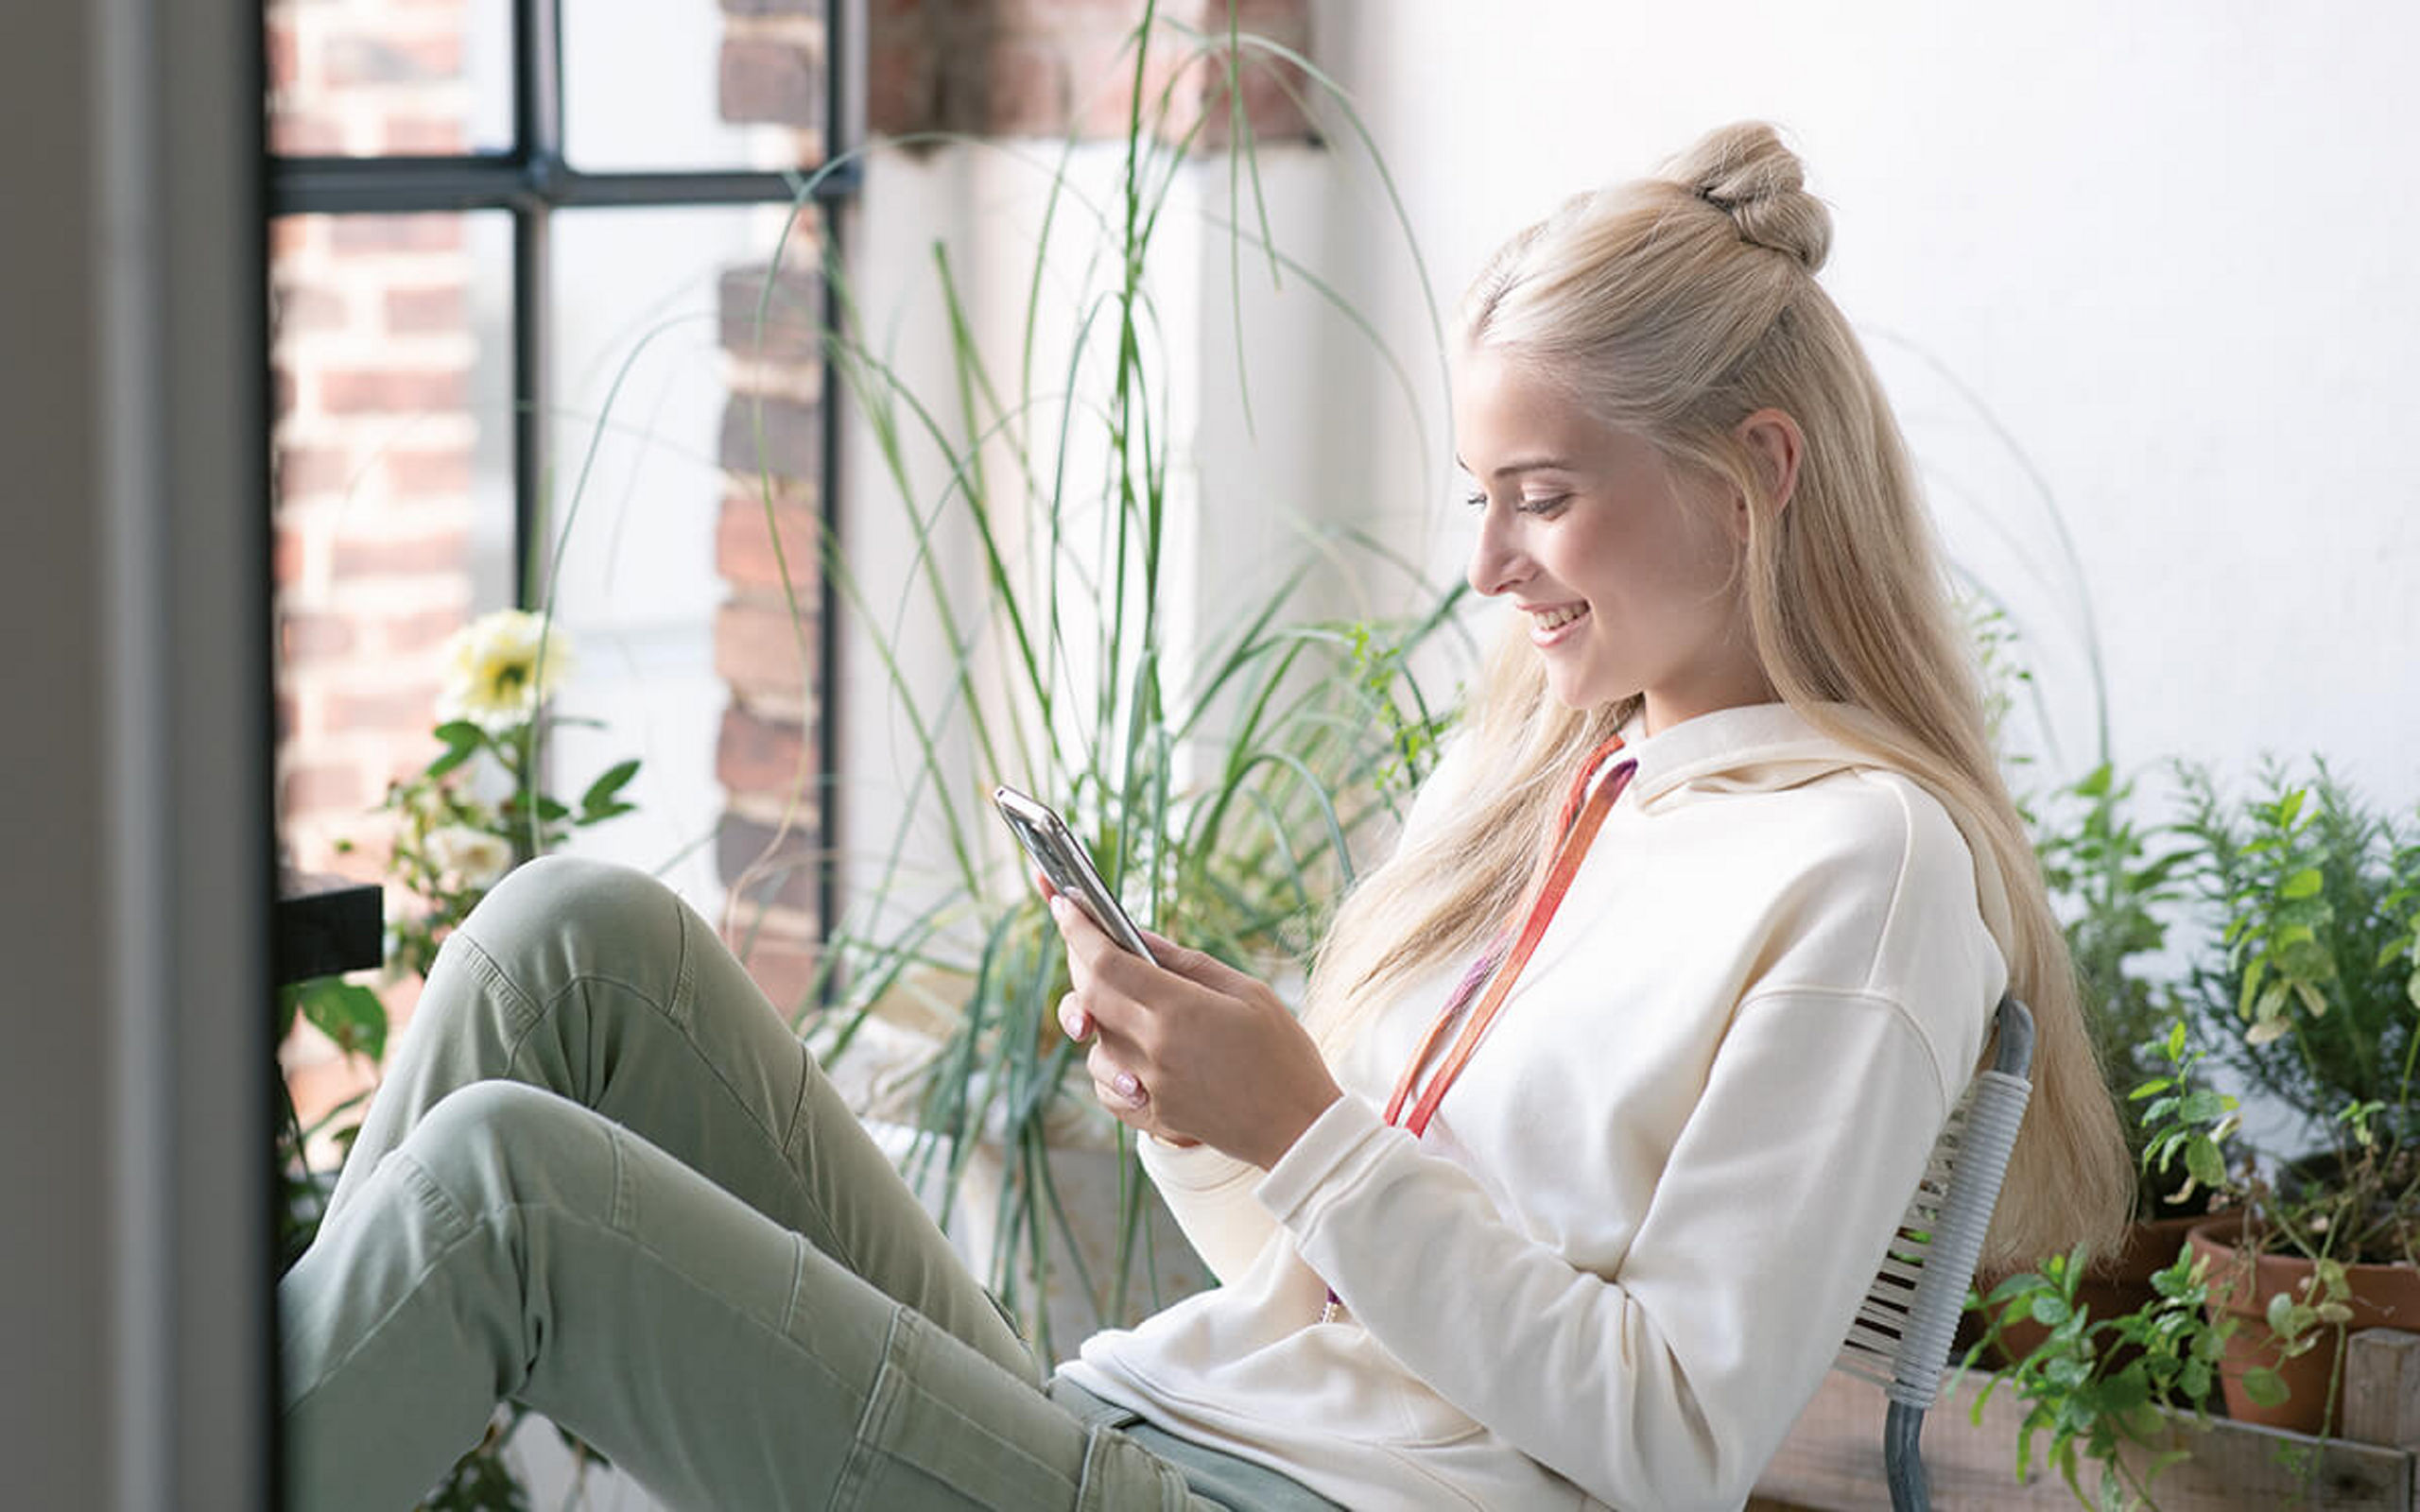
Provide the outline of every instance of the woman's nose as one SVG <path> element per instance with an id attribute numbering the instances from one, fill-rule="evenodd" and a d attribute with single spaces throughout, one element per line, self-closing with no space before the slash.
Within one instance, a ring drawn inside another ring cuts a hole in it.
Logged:
<path id="1" fill-rule="evenodd" d="M 1503 515 L 1507 513 L 1490 506 L 1484 509 L 1467 573 L 1467 580 L 1476 592 L 1490 596 L 1503 593 L 1527 576 L 1527 563 Z"/>

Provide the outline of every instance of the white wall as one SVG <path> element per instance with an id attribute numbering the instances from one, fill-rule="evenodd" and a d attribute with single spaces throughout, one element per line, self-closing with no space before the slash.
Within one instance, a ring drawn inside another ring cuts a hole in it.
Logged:
<path id="1" fill-rule="evenodd" d="M 2411 60 L 2420 56 L 2420 9 L 2378 4 L 2281 8 L 2188 3 L 1941 7 L 1903 0 L 1857 6 L 1322 0 L 1314 53 L 1349 88 L 1398 181 L 1445 304 L 1498 240 L 1580 188 L 1641 174 L 1715 124 L 1756 115 L 1789 129 L 1837 218 L 1828 288 L 1867 337 L 1923 464 L 1954 556 L 2016 604 L 2063 737 L 2059 771 L 2090 765 L 2075 593 L 2023 467 L 1925 356 L 1979 395 L 2045 482 L 2075 538 L 2099 622 L 2120 764 L 2187 755 L 2242 771 L 2262 752 L 2323 752 L 2374 797 L 2406 807 L 2420 797 L 2420 524 L 2409 461 L 2420 301 L 2411 274 L 2420 202 L 2409 190 Z M 1336 495 L 1392 507 L 1438 499 L 1442 401 L 1428 382 L 1426 439 L 1414 439 L 1366 363 L 1338 359 L 1323 386 L 1333 406 L 1321 473 Z M 1419 351 L 1424 326 L 1365 170 L 1347 166 L 1333 198 L 1338 282 L 1364 290 L 1406 350 Z M 1442 541 L 1461 527 L 1457 511 L 1428 507 Z"/>
<path id="2" fill-rule="evenodd" d="M 1225 160 L 1202 158 L 1181 172 L 1148 263 L 1151 422 L 1171 455 L 1164 602 L 1169 668 L 1198 665 L 1202 637 L 1229 629 L 1310 549 L 1307 537 L 1330 512 L 1310 464 L 1332 416 L 1318 388 L 1323 346 L 1351 338 L 1302 277 L 1278 274 L 1247 244 L 1235 268 Z M 932 246 L 944 243 L 986 364 L 1009 404 L 1030 402 L 1037 453 L 1050 454 L 1076 325 L 1115 289 L 1117 262 L 1090 263 L 1108 244 L 1097 217 L 1115 215 L 1123 146 L 1013 141 L 911 152 L 884 146 L 873 150 L 850 256 L 867 341 L 908 389 L 956 431 L 957 394 Z M 915 816 L 923 843 L 939 845 L 938 806 L 913 790 L 920 750 L 880 661 L 865 648 L 865 615 L 851 614 L 840 651 L 838 804 L 850 899 L 863 902 L 876 885 L 903 812 Z M 900 498 L 861 412 L 852 412 L 844 444 L 842 542 L 871 614 L 928 713 L 941 707 L 950 670 Z M 1259 156 L 1262 188 L 1277 246 L 1315 266 L 1322 261 L 1329 156 L 1299 145 L 1270 145 Z M 1070 538 L 1088 538 L 1098 517 L 1108 352 L 1114 311 L 1098 313 L 1063 507 Z M 924 512 L 942 511 L 943 572 L 959 610 L 977 601 L 982 579 L 959 503 L 942 506 L 948 472 L 937 449 L 921 439 L 911 445 L 914 498 Z M 1039 310 L 1032 382 L 1019 385 L 1030 278 L 1046 222 L 1052 249 Z M 971 756 L 955 775 L 961 809 L 994 782 L 1042 782 L 1040 775 Z M 1007 455 L 991 455 L 994 528 L 1011 540 L 1018 529 Z M 1086 606 L 1062 596 L 1071 677 L 1085 684 Z M 1014 852 L 1005 830 L 978 812 L 976 838 L 1005 867 Z M 1307 595 L 1325 613 L 1359 601 L 1357 593 Z M 914 913 L 914 888 L 891 884 L 889 905 Z M 1246 372 L 1237 372 L 1237 307 Z M 1053 209 L 1053 180 L 1068 188 Z"/>

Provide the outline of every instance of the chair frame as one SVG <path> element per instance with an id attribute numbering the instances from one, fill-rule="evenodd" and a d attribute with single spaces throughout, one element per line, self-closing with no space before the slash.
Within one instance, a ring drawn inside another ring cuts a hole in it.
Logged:
<path id="1" fill-rule="evenodd" d="M 1894 1512 L 1929 1512 L 1929 1486 L 1919 1446 L 1925 1415 L 1938 1399 L 1952 1343 L 2030 1094 L 2035 1027 L 2031 1011 L 2014 996 L 2002 996 L 1995 1014 L 1996 1051 L 1992 1067 L 1978 1074 L 1936 1142 L 1927 1168 L 1844 1343 L 1838 1367 L 1881 1384 L 1889 1400 L 1884 1430 L 1885 1471 Z"/>

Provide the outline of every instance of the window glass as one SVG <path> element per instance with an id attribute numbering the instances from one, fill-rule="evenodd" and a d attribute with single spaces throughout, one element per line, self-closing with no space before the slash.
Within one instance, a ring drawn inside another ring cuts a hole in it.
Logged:
<path id="1" fill-rule="evenodd" d="M 795 0 L 756 0 L 739 7 L 695 4 L 632 7 L 620 0 L 562 0 L 564 152 L 572 165 L 589 171 L 779 168 L 821 161 L 826 89 L 821 6 Z"/>
<path id="2" fill-rule="evenodd" d="M 336 865 L 337 839 L 370 840 L 369 816 L 390 778 L 424 763 L 437 748 L 430 735 L 441 643 L 474 611 L 510 600 L 510 514 L 509 343 L 499 340 L 510 269 L 507 217 L 494 215 L 291 215 L 273 222 L 270 314 L 276 404 L 272 431 L 281 832 L 297 865 L 321 870 Z"/>
<path id="3" fill-rule="evenodd" d="M 266 0 L 268 149 L 280 156 L 431 156 L 504 151 L 511 146 L 510 14 L 506 0 L 419 0 L 407 6 L 373 0 Z"/>
<path id="4" fill-rule="evenodd" d="M 548 513 L 561 561 L 550 583 L 558 618 L 579 652 L 564 707 L 607 724 L 561 730 L 554 753 L 560 789 L 573 791 L 619 759 L 640 756 L 643 772 L 629 793 L 638 812 L 579 834 L 570 848 L 658 870 L 695 904 L 710 911 L 721 899 L 732 826 L 717 827 L 729 806 L 778 822 L 782 789 L 804 758 L 810 695 L 799 680 L 788 608 L 760 570 L 768 528 L 761 502 L 725 468 L 753 448 L 760 412 L 786 521 L 811 509 L 821 435 L 809 277 L 782 281 L 759 349 L 755 313 L 787 207 L 564 211 L 553 220 Z M 815 643 L 815 541 L 786 539 L 808 644 Z M 812 270 L 812 243 L 794 235 L 780 255 Z M 724 729 L 736 711 L 762 738 L 735 740 Z M 735 757 L 734 745 L 769 749 L 769 765 Z M 813 792 L 794 822 L 812 822 Z"/>

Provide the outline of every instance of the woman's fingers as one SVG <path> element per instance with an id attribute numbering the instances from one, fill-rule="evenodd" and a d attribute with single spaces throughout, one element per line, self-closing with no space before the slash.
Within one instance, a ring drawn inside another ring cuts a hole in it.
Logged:
<path id="1" fill-rule="evenodd" d="M 1115 942 L 1082 909 L 1062 896 L 1053 898 L 1049 909 L 1066 945 L 1071 975 L 1077 992 L 1090 1003 L 1104 986 L 1111 994 L 1137 1002 L 1144 1001 L 1157 969 Z"/>
<path id="2" fill-rule="evenodd" d="M 1087 1057 L 1087 1067 L 1099 1100 L 1115 1114 L 1143 1108 L 1150 1100 L 1149 1090 L 1138 1074 L 1122 1064 L 1105 1043 L 1097 1042 Z"/>
<path id="3" fill-rule="evenodd" d="M 1194 983 L 1231 997 L 1249 1000 L 1266 985 L 1204 952 L 1183 946 L 1137 926 L 1161 967 Z"/>
<path id="4" fill-rule="evenodd" d="M 1090 1016 L 1083 1008 L 1078 995 L 1072 991 L 1063 996 L 1058 1005 L 1057 1018 L 1063 1032 L 1070 1040 L 1080 1042 L 1092 1033 L 1094 1026 Z"/>

